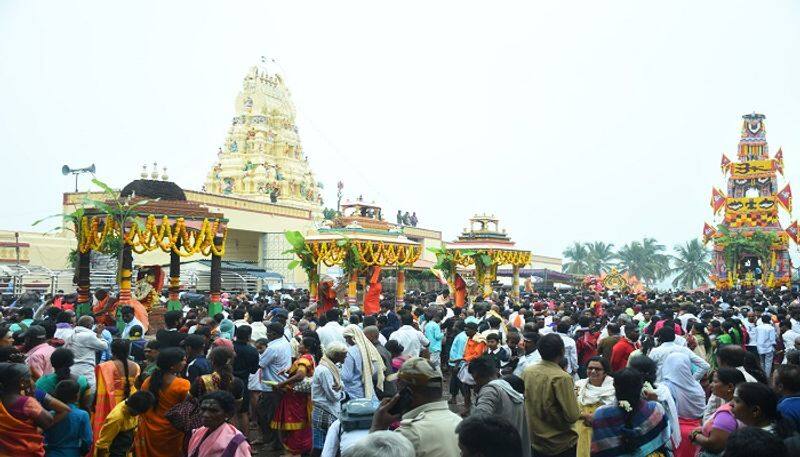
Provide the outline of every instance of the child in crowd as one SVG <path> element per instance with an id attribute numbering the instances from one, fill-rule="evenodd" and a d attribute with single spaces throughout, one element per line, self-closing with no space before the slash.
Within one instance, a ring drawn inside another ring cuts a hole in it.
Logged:
<path id="1" fill-rule="evenodd" d="M 391 356 L 391 364 L 393 372 L 397 372 L 405 361 L 409 358 L 403 355 L 404 348 L 402 344 L 401 344 L 395 340 L 389 340 L 385 345 L 385 347 L 389 352 Z"/>
<path id="2" fill-rule="evenodd" d="M 135 433 L 139 422 L 139 415 L 149 410 L 155 401 L 153 394 L 148 391 L 138 391 L 124 401 L 117 404 L 108 415 L 103 424 L 95 445 L 95 457 L 126 457 L 133 447 Z"/>
<path id="3" fill-rule="evenodd" d="M 62 380 L 56 386 L 53 396 L 70 407 L 70 411 L 65 418 L 44 431 L 46 455 L 56 457 L 83 457 L 89 450 L 92 443 L 92 433 L 89 414 L 78 407 L 77 403 L 79 399 L 81 388 L 75 380 Z"/>
<path id="4" fill-rule="evenodd" d="M 259 410 L 257 407 L 259 403 L 260 396 L 262 391 L 265 391 L 265 386 L 261 381 L 261 369 L 259 368 L 255 374 L 250 374 L 248 381 L 248 389 L 250 397 L 250 409 L 249 413 L 251 419 L 259 419 Z M 260 356 L 267 348 L 269 340 L 266 338 L 261 338 L 255 341 L 255 346 Z"/>
<path id="5" fill-rule="evenodd" d="M 505 348 L 501 346 L 500 335 L 497 333 L 491 333 L 486 336 L 487 353 L 494 361 L 497 368 L 499 369 L 501 365 L 509 360 L 509 353 Z"/>

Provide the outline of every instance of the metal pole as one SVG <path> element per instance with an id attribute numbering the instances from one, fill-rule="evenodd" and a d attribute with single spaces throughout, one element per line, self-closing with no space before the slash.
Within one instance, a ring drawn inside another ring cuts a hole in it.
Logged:
<path id="1" fill-rule="evenodd" d="M 78 173 L 74 173 L 75 179 L 75 193 L 79 192 L 78 191 Z"/>
<path id="2" fill-rule="evenodd" d="M 16 265 L 19 266 L 20 264 L 20 253 L 19 236 L 19 232 L 15 232 L 15 247 L 16 261 Z"/>

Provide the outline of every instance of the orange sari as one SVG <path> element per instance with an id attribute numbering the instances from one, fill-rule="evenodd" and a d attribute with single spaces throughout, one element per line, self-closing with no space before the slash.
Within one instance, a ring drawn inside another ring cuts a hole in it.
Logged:
<path id="1" fill-rule="evenodd" d="M 95 409 L 91 419 L 93 436 L 98 437 L 103 424 L 108 415 L 118 403 L 124 400 L 125 380 L 123 374 L 118 372 L 116 365 L 114 361 L 107 361 L 96 366 L 95 371 L 97 383 L 97 388 L 95 400 Z M 139 366 L 134 364 L 134 369 L 129 372 L 128 380 L 130 387 L 130 395 L 137 391 L 135 390 L 134 383 L 139 374 Z"/>
<path id="2" fill-rule="evenodd" d="M 284 392 L 270 425 L 274 430 L 281 430 L 282 443 L 287 450 L 294 454 L 300 454 L 309 453 L 312 448 L 311 419 L 312 404 L 310 393 L 298 392 L 290 388 Z M 289 377 L 293 375 L 299 370 L 303 370 L 307 378 L 312 378 L 314 370 L 314 364 L 313 357 L 309 354 L 303 354 L 293 363 L 288 373 Z"/>
<path id="3" fill-rule="evenodd" d="M 168 410 L 186 398 L 189 393 L 190 385 L 188 380 L 176 377 L 168 386 L 163 387 L 158 397 L 158 403 L 156 407 L 141 415 L 135 441 L 136 457 L 182 457 L 184 453 L 184 434 L 176 429 L 164 416 Z M 149 390 L 150 376 L 144 381 L 141 390 Z"/>
<path id="4" fill-rule="evenodd" d="M 16 418 L 8 412 L 2 402 L 0 402 L 0 456 L 39 456 L 44 457 L 45 453 L 43 435 L 36 425 L 31 421 L 23 421 Z"/>

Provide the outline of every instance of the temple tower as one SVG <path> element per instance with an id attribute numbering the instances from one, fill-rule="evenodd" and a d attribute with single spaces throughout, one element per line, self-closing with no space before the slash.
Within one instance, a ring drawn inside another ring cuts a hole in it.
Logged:
<path id="1" fill-rule="evenodd" d="M 203 190 L 210 193 L 221 194 L 264 202 L 270 202 L 319 212 L 322 204 L 321 185 L 315 179 L 303 150 L 295 121 L 295 109 L 288 89 L 281 76 L 268 70 L 262 56 L 261 64 L 250 68 L 244 78 L 242 89 L 235 99 L 235 113 L 223 146 L 219 149 L 217 160 L 208 174 Z"/>
<path id="2" fill-rule="evenodd" d="M 764 123 L 765 115 L 753 113 L 742 116 L 743 120 L 736 161 L 730 161 L 724 154 L 721 165 L 723 173 L 727 176 L 727 195 L 717 188 L 713 188 L 711 205 L 715 215 L 724 208 L 724 217 L 717 229 L 707 224 L 704 229 L 704 240 L 714 239 L 712 282 L 721 289 L 739 286 L 749 287 L 756 286 L 777 287 L 791 283 L 791 261 L 788 250 L 789 238 L 796 239 L 796 222 L 787 230 L 783 229 L 779 220 L 779 205 L 791 213 L 791 188 L 787 185 L 779 192 L 778 173 L 783 173 L 783 154 L 781 150 L 770 159 Z"/>

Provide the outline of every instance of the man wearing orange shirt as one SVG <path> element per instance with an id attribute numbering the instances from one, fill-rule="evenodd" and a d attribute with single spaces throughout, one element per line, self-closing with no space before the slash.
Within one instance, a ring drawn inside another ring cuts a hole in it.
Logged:
<path id="1" fill-rule="evenodd" d="M 463 361 L 465 362 L 459 372 L 459 378 L 464 385 L 464 389 L 463 393 L 465 401 L 465 408 L 468 412 L 471 404 L 471 388 L 475 384 L 473 379 L 468 373 L 468 366 L 471 361 L 481 356 L 486 350 L 486 346 L 485 337 L 481 334 L 477 332 L 478 326 L 477 322 L 467 322 L 465 325 L 465 332 L 468 339 L 464 350 Z"/>

